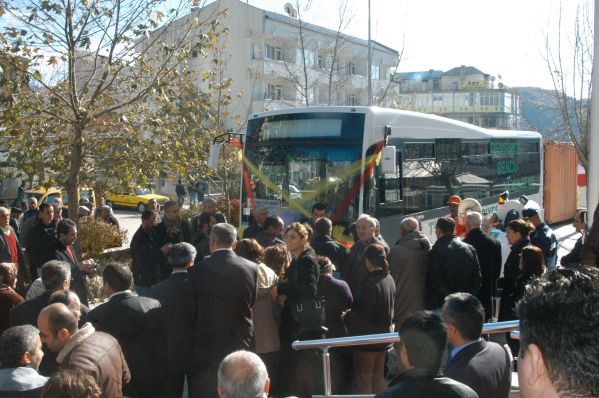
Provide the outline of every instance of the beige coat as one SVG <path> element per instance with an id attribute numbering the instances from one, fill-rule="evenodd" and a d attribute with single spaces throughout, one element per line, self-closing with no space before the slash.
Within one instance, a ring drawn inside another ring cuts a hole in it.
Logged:
<path id="1" fill-rule="evenodd" d="M 262 354 L 280 350 L 279 330 L 275 318 L 275 312 L 280 310 L 277 302 L 272 300 L 271 291 L 277 283 L 277 277 L 274 271 L 261 262 L 258 266 L 258 295 L 252 311 L 253 315 L 255 346 L 255 353 Z"/>
<path id="2" fill-rule="evenodd" d="M 396 287 L 395 308 L 394 322 L 397 330 L 403 321 L 410 315 L 417 311 L 425 309 L 425 293 L 428 251 L 430 251 L 431 244 L 427 237 L 418 231 L 413 231 L 401 237 L 396 245 L 391 248 L 389 255 L 390 272 L 395 282 Z"/>

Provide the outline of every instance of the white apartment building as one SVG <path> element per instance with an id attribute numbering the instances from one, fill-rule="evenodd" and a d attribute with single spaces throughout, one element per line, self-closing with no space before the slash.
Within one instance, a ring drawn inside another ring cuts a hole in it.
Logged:
<path id="1" fill-rule="evenodd" d="M 394 75 L 394 80 L 398 85 L 397 106 L 401 109 L 435 114 L 488 128 L 509 129 L 519 129 L 520 108 L 519 97 L 515 94 L 508 92 L 501 82 L 495 89 L 495 77 L 484 73 L 474 67 L 462 65 L 445 72 L 438 70 L 399 73 Z"/>
<path id="2" fill-rule="evenodd" d="M 233 100 L 228 110 L 230 115 L 227 128 L 237 130 L 240 126 L 234 119 L 236 115 L 243 124 L 248 114 L 262 111 L 309 105 L 368 105 L 368 41 L 359 38 L 342 34 L 338 36 L 336 31 L 308 23 L 294 16 L 294 10 L 288 8 L 289 15 L 265 11 L 238 0 L 218 0 L 204 7 L 192 10 L 190 14 L 175 21 L 170 28 L 173 32 L 184 28 L 196 17 L 202 20 L 209 20 L 220 11 L 227 10 L 227 15 L 220 18 L 220 23 L 229 30 L 228 35 L 219 38 L 219 45 L 224 63 L 224 77 L 233 79 L 231 90 Z M 392 104 L 392 96 L 397 93 L 397 85 L 389 79 L 395 72 L 398 60 L 398 51 L 373 41 L 372 71 L 373 105 L 388 106 Z M 188 64 L 199 72 L 215 67 L 198 50 L 191 50 Z M 202 32 L 192 30 L 192 39 Z"/>

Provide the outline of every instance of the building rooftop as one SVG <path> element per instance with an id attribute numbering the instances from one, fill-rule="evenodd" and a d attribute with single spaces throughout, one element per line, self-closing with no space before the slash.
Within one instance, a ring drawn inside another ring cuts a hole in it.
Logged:
<path id="1" fill-rule="evenodd" d="M 466 75 L 477 74 L 488 75 L 476 68 L 475 67 L 462 65 L 463 66 L 455 67 L 444 73 L 443 72 L 443 76 L 458 76 L 462 74 Z"/>
<path id="2" fill-rule="evenodd" d="M 300 26 L 300 21 L 299 19 L 269 11 L 263 10 L 265 17 L 278 22 L 298 27 Z M 312 24 L 302 20 L 302 28 L 318 33 L 329 36 L 336 36 L 338 32 L 318 25 Z M 381 51 L 392 53 L 394 55 L 399 55 L 399 51 L 372 40 L 372 48 Z M 344 34 L 340 34 L 345 40 L 364 46 L 368 46 L 368 41 L 357 37 Z"/>

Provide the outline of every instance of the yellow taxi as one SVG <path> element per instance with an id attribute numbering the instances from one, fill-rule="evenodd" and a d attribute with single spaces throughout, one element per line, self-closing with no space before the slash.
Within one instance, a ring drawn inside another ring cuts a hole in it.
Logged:
<path id="1" fill-rule="evenodd" d="M 41 188 L 25 190 L 22 200 L 26 202 L 32 197 L 35 197 L 39 203 L 47 202 L 52 203 L 57 198 L 62 199 L 63 209 L 68 209 L 69 199 L 68 193 L 63 188 L 55 187 Z M 82 187 L 79 190 L 79 194 L 80 198 L 87 198 L 92 205 L 92 212 L 96 201 L 94 190 L 92 188 Z"/>
<path id="2" fill-rule="evenodd" d="M 133 192 L 119 191 L 109 192 L 106 197 L 106 204 L 112 208 L 119 207 L 123 207 L 134 208 L 141 212 L 145 210 L 150 200 L 155 199 L 161 208 L 169 199 L 168 197 L 156 194 L 150 188 L 135 188 Z"/>

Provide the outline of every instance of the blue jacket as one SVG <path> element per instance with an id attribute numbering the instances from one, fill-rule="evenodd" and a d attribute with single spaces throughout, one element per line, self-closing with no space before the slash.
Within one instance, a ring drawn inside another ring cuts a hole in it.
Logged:
<path id="1" fill-rule="evenodd" d="M 536 227 L 535 231 L 531 234 L 530 238 L 531 244 L 538 247 L 543 251 L 547 268 L 550 269 L 556 267 L 557 255 L 557 240 L 555 235 L 551 228 L 545 224 L 541 223 Z"/>
<path id="2" fill-rule="evenodd" d="M 43 387 L 49 378 L 39 374 L 38 371 L 30 367 L 20 366 L 21 367 L 0 369 L 0 396 L 3 396 L 3 393 L 11 393 L 13 397 L 18 396 L 29 397 L 27 396 L 35 397 L 39 396 Z M 32 393 L 29 395 L 25 394 L 26 391 Z"/>

